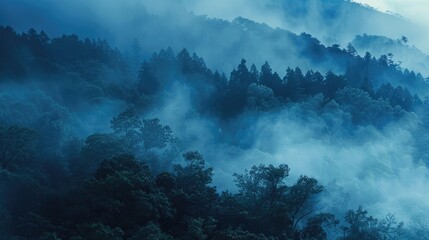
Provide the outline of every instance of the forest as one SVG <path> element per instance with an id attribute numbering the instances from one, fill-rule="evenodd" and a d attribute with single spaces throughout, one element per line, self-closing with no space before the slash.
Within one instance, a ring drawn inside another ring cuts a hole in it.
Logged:
<path id="1" fill-rule="evenodd" d="M 375 59 L 368 51 L 364 56 L 359 56 L 351 44 L 344 50 L 338 45 L 327 47 L 319 43 L 305 48 L 305 54 L 322 58 L 343 59 L 346 64 L 344 74 L 311 70 L 304 72 L 297 66 L 285 66 L 284 74 L 274 71 L 267 61 L 260 68 L 243 60 L 228 74 L 208 68 L 202 58 L 184 48 L 176 54 L 171 48 L 162 49 L 140 64 L 138 56 L 141 47 L 135 40 L 131 53 L 124 53 L 100 39 L 81 39 L 75 34 L 51 38 L 45 32 L 32 29 L 20 34 L 8 26 L 0 26 L 0 33 L 0 137 L 0 239 L 75 239 L 284 239 L 427 239 L 429 233 L 423 224 L 409 221 L 405 223 L 392 212 L 376 218 L 359 203 L 352 208 L 328 203 L 326 192 L 339 201 L 349 193 L 328 191 L 314 176 L 304 174 L 303 169 L 291 167 L 302 161 L 299 154 L 283 163 L 273 162 L 264 159 L 223 172 L 216 169 L 239 160 L 230 155 L 214 154 L 229 144 L 245 151 L 255 147 L 257 134 L 263 133 L 273 119 L 310 128 L 312 137 L 334 145 L 357 141 L 365 134 L 386 131 L 399 131 L 394 124 L 407 125 L 410 133 L 420 133 L 420 137 L 413 139 L 412 158 L 424 165 L 429 165 L 426 134 L 429 130 L 426 109 L 428 99 L 418 96 L 429 88 L 421 74 L 402 68 L 387 54 Z M 222 183 L 216 174 L 229 174 Z M 274 151 L 269 144 L 261 146 L 268 152 Z"/>

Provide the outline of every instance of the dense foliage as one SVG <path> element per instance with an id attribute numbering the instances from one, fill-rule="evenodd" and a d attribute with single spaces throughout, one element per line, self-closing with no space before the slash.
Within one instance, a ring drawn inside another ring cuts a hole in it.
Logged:
<path id="1" fill-rule="evenodd" d="M 131 155 L 132 149 L 125 150 L 128 142 L 115 143 L 99 137 L 89 136 L 79 155 L 79 161 L 86 163 L 81 170 L 54 177 L 48 170 L 49 165 L 41 160 L 33 160 L 31 169 L 26 168 L 27 164 L 13 170 L 2 168 L 1 172 L 2 208 L 2 239 L 174 239 L 327 239 L 327 231 L 339 230 L 339 222 L 333 214 L 317 211 L 317 196 L 323 189 L 316 179 L 302 175 L 292 186 L 284 184 L 290 169 L 285 163 L 278 166 L 268 165 L 255 166 L 241 174 L 235 174 L 238 193 L 224 192 L 220 193 L 211 185 L 213 168 L 206 168 L 203 156 L 197 150 L 183 153 L 184 164 L 174 164 L 172 171 L 153 175 L 144 158 L 138 159 Z M 369 236 L 365 239 L 397 239 L 401 234 L 402 224 L 396 222 L 393 216 L 380 220 L 367 216 L 365 211 L 360 210 L 347 212 L 343 226 L 345 236 L 340 239 L 358 239 L 362 236 Z M 32 140 L 18 134 L 11 137 L 24 143 L 14 146 L 15 151 L 26 151 Z M 80 176 L 79 171 L 88 171 L 88 164 L 95 164 L 96 168 L 85 177 Z M 145 146 L 157 142 L 163 145 L 169 140 L 144 139 Z M 29 134 L 29 129 L 15 127 L 1 132 L 17 131 Z M 110 150 L 100 163 L 100 155 L 103 150 Z M 122 129 L 127 132 L 133 131 L 132 125 Z M 122 133 L 112 133 L 113 139 Z M 152 126 L 150 130 L 156 131 L 157 126 Z M 112 127 L 118 122 L 114 119 Z M 89 150 L 94 154 L 87 156 Z M 164 132 L 169 128 L 163 127 Z M 119 147 L 114 148 L 111 143 Z"/>
<path id="2" fill-rule="evenodd" d="M 137 80 L 132 78 L 130 62 L 119 52 L 101 40 L 79 40 L 75 34 L 51 39 L 43 32 L 38 33 L 32 29 L 27 33 L 17 34 L 9 27 L 0 27 L 0 80 L 2 84 L 39 84 L 41 91 L 17 99 L 5 93 L 1 94 L 0 137 L 0 239 L 104 239 L 326 239 L 334 237 L 341 239 L 398 239 L 404 235 L 403 226 L 391 214 L 382 219 L 374 218 L 361 208 L 350 210 L 343 216 L 321 210 L 319 196 L 325 189 L 315 178 L 303 175 L 290 185 L 286 183 L 291 170 L 286 164 L 261 164 L 244 171 L 240 170 L 234 175 L 237 191 L 219 192 L 213 184 L 213 168 L 207 166 L 202 153 L 188 149 L 185 142 L 157 118 L 141 117 L 157 108 L 167 93 L 181 83 L 189 89 L 194 115 L 214 117 L 227 130 L 228 123 L 247 113 L 266 113 L 285 108 L 299 108 L 321 118 L 333 113 L 346 115 L 351 123 L 340 126 L 351 132 L 363 126 L 372 126 L 379 130 L 392 122 L 419 112 L 425 104 L 416 93 L 429 87 L 422 76 L 402 69 L 387 56 L 376 59 L 368 53 L 363 57 L 357 55 L 351 46 L 347 49 L 340 49 L 337 45 L 326 48 L 316 41 L 313 49 L 307 49 L 312 56 L 321 48 L 338 61 L 348 62 L 344 74 L 329 72 L 323 74 L 310 70 L 304 73 L 299 67 L 287 69 L 283 77 L 272 69 L 267 61 L 260 69 L 243 59 L 227 78 L 224 74 L 209 69 L 202 58 L 184 49 L 175 55 L 172 49 L 162 50 L 142 63 Z M 101 106 L 106 101 L 119 101 L 125 110 L 108 118 L 110 128 L 90 132 L 87 106 Z M 415 144 L 421 156 L 427 156 L 424 138 Z M 417 130 L 427 131 L 427 121 L 422 121 Z M 313 41 L 312 37 L 302 34 L 303 38 Z"/>

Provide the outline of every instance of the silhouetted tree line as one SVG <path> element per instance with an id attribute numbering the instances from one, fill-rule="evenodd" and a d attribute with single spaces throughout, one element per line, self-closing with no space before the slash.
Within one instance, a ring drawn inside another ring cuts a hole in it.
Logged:
<path id="1" fill-rule="evenodd" d="M 287 68 L 285 77 L 280 77 L 278 73 L 273 71 L 267 61 L 259 70 L 252 64 L 249 70 L 244 59 L 231 73 L 228 81 L 225 75 L 209 70 L 202 59 L 195 54 L 191 57 L 188 51 L 184 48 L 176 57 L 171 48 L 158 52 L 150 59 L 142 64 L 139 75 L 138 90 L 143 95 L 153 96 L 169 87 L 174 83 L 181 81 L 193 87 L 195 94 L 194 99 L 196 106 L 201 112 L 214 114 L 222 118 L 229 118 L 234 117 L 250 109 L 268 110 L 293 102 L 303 102 L 318 94 L 324 95 L 324 105 L 333 101 L 341 105 L 342 109 L 351 113 L 355 124 L 372 124 L 380 126 L 403 115 L 404 111 L 413 111 L 422 105 L 422 101 L 416 94 L 412 95 L 407 88 L 400 86 L 393 87 L 390 83 L 383 83 L 376 88 L 370 78 L 371 74 L 365 72 L 369 66 L 382 74 L 389 71 L 393 72 L 397 76 L 398 81 L 415 81 L 425 85 L 424 79 L 406 71 L 402 72 L 392 63 L 386 63 L 385 69 L 377 67 L 383 64 L 384 59 L 376 59 L 366 56 L 367 61 L 355 56 L 356 61 L 348 67 L 345 75 L 339 75 L 329 72 L 324 75 L 316 71 L 308 71 L 304 74 L 298 66 L 294 69 Z"/>
<path id="2" fill-rule="evenodd" d="M 99 102 L 105 99 L 112 99 L 126 101 L 134 98 L 134 91 L 130 83 L 131 79 L 127 60 L 118 49 L 113 49 L 105 40 L 97 39 L 79 39 L 77 35 L 65 35 L 50 39 L 44 31 L 37 32 L 33 28 L 22 34 L 17 33 L 10 27 L 0 26 L 0 82 L 5 83 L 16 82 L 20 84 L 35 83 L 38 87 L 43 88 L 53 96 L 55 101 L 61 102 L 72 111 L 78 111 L 87 103 Z"/>
<path id="3" fill-rule="evenodd" d="M 86 39 L 82 40 L 76 35 L 65 35 L 56 38 L 50 39 L 44 31 L 37 32 L 34 28 L 25 33 L 18 34 L 10 27 L 0 26 L 0 34 L 1 38 L 0 51 L 0 69 L 1 77 L 8 77 L 12 78 L 29 76 L 39 72 L 42 73 L 62 73 L 62 68 L 84 61 L 96 61 L 112 67 L 121 67 L 125 64 L 118 49 L 112 49 L 106 41 L 101 39 L 95 40 Z"/>
<path id="4" fill-rule="evenodd" d="M 346 88 L 359 89 L 363 92 L 353 90 L 358 101 L 367 101 L 375 108 L 383 109 L 383 114 L 389 120 L 401 115 L 401 110 L 414 111 L 422 102 L 416 94 L 411 94 L 408 87 L 415 93 L 427 90 L 428 85 L 421 75 L 402 69 L 388 56 L 382 56 L 377 60 L 368 53 L 363 57 L 357 56 L 353 46 L 349 45 L 347 49 L 340 49 L 339 45 L 324 47 L 318 40 L 304 34 L 300 36 L 311 58 L 317 58 L 317 51 L 323 58 L 330 57 L 334 64 L 346 65 L 346 70 L 343 76 L 329 72 L 324 75 L 316 71 L 308 71 L 304 74 L 299 67 L 293 69 L 287 68 L 284 77 L 273 71 L 267 61 L 260 69 L 253 65 L 249 69 L 244 58 L 228 78 L 222 73 L 208 69 L 203 59 L 185 49 L 175 55 L 171 48 L 156 53 L 141 65 L 137 84 L 131 83 L 128 62 L 117 49 L 112 49 L 105 40 L 81 40 L 75 35 L 65 35 L 51 39 L 42 31 L 38 33 L 32 28 L 26 33 L 18 34 L 10 27 L 0 26 L 1 43 L 0 48 L 0 79 L 17 81 L 23 77 L 42 75 L 50 75 L 55 77 L 42 77 L 41 83 L 50 82 L 50 87 L 60 91 L 61 101 L 72 110 L 79 109 L 80 103 L 97 101 L 104 98 L 124 101 L 139 108 L 145 108 L 155 102 L 156 94 L 179 82 L 183 82 L 192 87 L 192 95 L 195 106 L 200 112 L 215 115 L 227 119 L 238 115 L 249 109 L 258 110 L 268 110 L 285 105 L 289 102 L 302 102 L 318 94 L 323 94 L 326 103 L 333 101 L 340 104 L 346 111 L 360 108 L 353 105 L 354 101 L 346 100 L 336 94 Z M 356 124 L 372 124 L 371 119 L 363 120 L 359 117 L 353 116 Z M 384 123 L 379 118 L 372 122 Z"/>

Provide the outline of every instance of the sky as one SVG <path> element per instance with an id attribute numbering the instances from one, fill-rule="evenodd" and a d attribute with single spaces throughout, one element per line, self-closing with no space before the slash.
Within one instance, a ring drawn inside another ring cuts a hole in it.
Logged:
<path id="1" fill-rule="evenodd" d="M 116 4 L 100 4 L 100 0 L 87 3 L 87 8 L 84 12 L 81 7 L 85 1 L 80 0 L 76 1 L 67 0 L 59 2 L 48 0 L 41 0 L 36 2 L 27 0 L 7 0 L 3 2 L 0 1 L 0 6 L 7 5 L 16 6 L 13 8 L 9 7 L 7 11 L 1 13 L 7 16 L 0 16 L 0 20 L 8 19 L 10 21 L 2 21 L 7 23 L 13 20 L 15 28 L 19 31 L 26 30 L 29 26 L 18 20 L 20 16 L 27 15 L 31 22 L 42 23 L 45 31 L 62 23 L 71 26 L 79 24 L 74 21 L 67 21 L 67 17 L 76 17 L 72 14 L 79 12 L 80 19 L 86 22 L 106 21 L 106 17 L 116 21 L 109 21 L 116 27 L 118 20 L 125 19 L 120 13 L 125 12 L 130 13 L 139 6 L 143 4 L 151 8 L 151 13 L 165 5 L 171 6 L 176 1 L 164 0 L 160 0 L 155 2 L 147 0 L 131 0 L 123 2 L 120 5 Z M 228 0 L 224 1 L 198 0 L 179 0 L 189 9 L 193 11 L 197 14 L 206 14 L 211 17 L 223 18 L 230 21 L 239 16 L 251 19 L 257 22 L 263 22 L 272 27 L 279 27 L 293 31 L 284 22 L 282 10 L 274 7 L 270 7 L 269 1 L 263 0 L 255 0 L 251 1 L 243 0 Z M 415 23 L 420 24 L 422 28 L 417 39 L 409 34 L 403 33 L 408 37 L 412 44 L 416 44 L 419 48 L 429 52 L 429 47 L 425 46 L 429 36 L 429 17 L 426 13 L 429 8 L 429 0 L 353 0 L 353 1 L 369 5 L 383 12 L 390 11 L 399 14 Z M 38 16 L 33 12 L 41 12 L 47 5 L 61 11 L 52 11 L 47 13 L 48 17 L 44 15 Z M 109 31 L 104 24 L 98 26 L 96 36 L 105 36 Z M 30 6 L 31 11 L 19 6 Z M 88 32 L 92 32 L 94 28 L 88 27 Z M 97 9 L 98 11 L 90 12 L 91 9 Z M 399 36 L 388 36 L 395 39 Z M 64 29 L 59 34 L 64 34 Z M 49 21 L 45 19 L 54 20 L 56 21 Z M 295 33 L 302 33 L 299 30 Z M 103 6 L 101 11 L 99 6 Z M 82 31 L 78 34 L 82 35 Z M 109 40 L 113 40 L 108 36 Z M 58 32 L 53 32 L 54 35 Z M 350 41 L 353 39 L 346 39 Z"/>
<path id="2" fill-rule="evenodd" d="M 418 25 L 422 30 L 420 33 L 419 40 L 415 39 L 415 43 L 417 47 L 427 53 L 429 53 L 429 46 L 426 45 L 427 39 L 429 39 L 429 16 L 427 13 L 429 9 L 429 0 L 353 0 L 356 2 L 369 5 L 383 12 L 390 12 L 398 14 Z"/>
<path id="3" fill-rule="evenodd" d="M 423 27 L 429 28 L 429 15 L 426 13 L 429 9 L 429 1 L 425 0 L 355 0 L 355 1 L 363 4 L 367 4 L 379 10 L 384 12 L 388 11 L 399 14 L 408 19 L 414 22 L 420 24 L 425 26 Z"/>
<path id="4" fill-rule="evenodd" d="M 399 14 L 404 17 L 414 22 L 429 26 L 429 15 L 426 13 L 429 8 L 429 1 L 425 0 L 352 0 L 355 2 L 366 4 L 383 12 L 387 12 L 387 11 Z M 216 1 L 207 1 L 183 0 L 183 2 L 188 3 L 190 2 L 194 4 L 194 10 L 197 11 L 204 7 L 205 12 L 209 15 L 215 15 L 212 13 L 216 12 L 216 15 L 229 20 L 237 15 L 237 12 L 240 12 L 240 15 L 247 15 L 251 18 L 260 15 L 264 15 L 264 22 L 268 22 L 271 25 L 280 25 L 274 21 L 275 18 L 267 20 L 266 15 L 260 10 L 264 11 L 264 8 L 255 9 L 254 5 L 250 5 L 247 1 L 243 0 L 228 1 L 224 4 L 220 4 Z M 266 1 L 255 0 L 257 1 L 251 2 L 256 5 L 264 5 Z M 238 8 L 234 8 L 230 6 L 241 6 Z"/>
<path id="5" fill-rule="evenodd" d="M 280 9 L 269 3 L 271 1 L 262 0 L 244 1 L 246 0 L 223 1 L 199 0 L 180 0 L 189 9 L 197 14 L 202 14 L 231 21 L 238 16 L 265 23 L 272 27 L 279 27 L 299 34 L 303 31 L 308 31 L 328 45 L 332 43 L 319 34 L 313 29 L 300 28 L 294 29 L 294 25 L 291 26 L 289 22 L 284 22 L 284 12 Z M 411 22 L 418 26 L 416 29 L 404 28 L 397 26 L 385 25 L 385 23 L 377 22 L 367 26 L 367 34 L 377 34 L 386 36 L 393 39 L 397 39 L 402 36 L 406 36 L 410 39 L 410 44 L 415 46 L 427 53 L 429 52 L 429 47 L 425 46 L 429 38 L 429 17 L 426 13 L 429 8 L 429 0 L 352 0 L 352 1 L 368 5 L 382 12 L 390 12 L 401 15 L 407 22 Z M 343 44 L 343 40 L 347 42 L 352 41 L 352 38 L 348 39 L 350 35 L 347 39 L 332 39 Z M 309 25 L 313 27 L 316 23 L 310 19 Z M 355 34 L 362 34 L 358 30 Z M 341 33 L 344 33 L 344 28 Z M 353 26 L 349 26 L 353 29 Z M 400 31 L 396 30 L 403 29 Z"/>

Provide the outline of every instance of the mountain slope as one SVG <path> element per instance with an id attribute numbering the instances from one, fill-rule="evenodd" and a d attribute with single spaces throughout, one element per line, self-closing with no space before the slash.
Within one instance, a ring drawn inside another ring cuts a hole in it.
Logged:
<path id="1" fill-rule="evenodd" d="M 343 71 L 344 67 L 330 61 L 329 57 L 322 59 L 312 59 L 302 52 L 312 48 L 316 51 L 324 51 L 318 49 L 319 41 L 311 38 L 307 35 L 299 37 L 288 31 L 261 26 L 239 18 L 231 22 L 190 14 L 186 8 L 190 8 L 190 4 L 166 1 L 156 4 L 145 1 L 130 0 L 120 4 L 114 3 L 100 4 L 81 1 L 78 8 L 70 2 L 59 4 L 51 0 L 40 1 L 36 4 L 25 0 L 12 1 L 8 0 L 0 2 L 0 24 L 19 25 L 18 30 L 22 31 L 32 27 L 44 30 L 51 35 L 63 33 L 75 33 L 85 37 L 101 37 L 124 50 L 131 46 L 133 38 L 137 38 L 142 46 L 144 56 L 149 58 L 153 51 L 170 46 L 177 52 L 186 47 L 191 51 L 198 52 L 206 61 L 209 66 L 222 71 L 231 71 L 230 67 L 244 57 L 250 62 L 261 65 L 268 60 L 275 69 L 299 66 L 306 69 L 316 69 L 324 72 L 331 70 L 338 72 Z M 404 30 L 410 31 L 416 28 L 403 19 L 388 14 L 384 14 L 349 1 L 334 0 L 328 1 L 293 1 L 284 1 L 256 2 L 276 14 L 280 11 L 283 28 L 299 34 L 303 31 L 315 36 L 328 45 L 339 43 L 344 47 L 357 35 L 366 33 L 389 36 L 395 39 L 407 34 Z M 26 18 L 18 18 L 10 12 L 18 8 Z M 386 28 L 386 23 L 392 24 L 396 28 Z M 70 21 L 61 20 L 64 14 Z M 248 2 L 250 8 L 256 3 Z"/>
<path id="2" fill-rule="evenodd" d="M 417 32 L 416 26 L 407 20 L 397 15 L 379 12 L 375 9 L 347 0 L 305 0 L 301 1 L 287 0 L 285 1 L 272 1 L 271 3 L 273 8 L 281 8 L 284 14 L 283 16 L 285 27 L 297 32 L 308 32 L 321 39 L 328 44 L 339 43 L 345 44 L 353 39 L 356 35 L 367 34 L 374 34 L 381 35 L 393 38 L 398 38 L 403 35 L 408 36 L 415 36 Z M 387 26 L 395 26 L 394 28 Z"/>
<path id="3" fill-rule="evenodd" d="M 414 46 L 410 46 L 406 37 L 396 40 L 382 36 L 374 35 L 367 35 L 366 34 L 357 36 L 351 43 L 361 55 L 366 52 L 370 52 L 374 55 L 378 57 L 384 55 L 393 54 L 393 60 L 400 61 L 402 67 L 410 69 L 419 72 L 425 76 L 429 76 L 429 56 Z"/>

